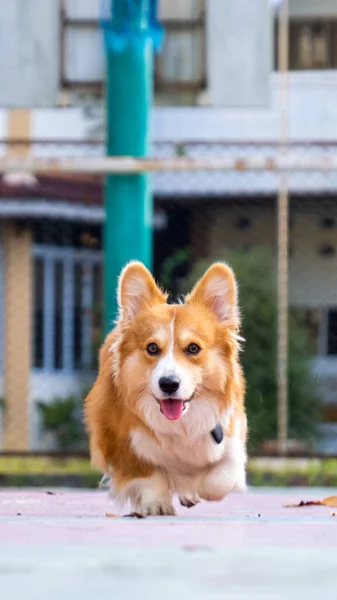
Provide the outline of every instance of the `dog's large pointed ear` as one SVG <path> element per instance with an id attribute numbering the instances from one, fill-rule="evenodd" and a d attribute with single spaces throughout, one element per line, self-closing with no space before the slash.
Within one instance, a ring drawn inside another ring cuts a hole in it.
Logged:
<path id="1" fill-rule="evenodd" d="M 124 318 L 131 319 L 135 317 L 139 311 L 156 304 L 165 303 L 168 296 L 160 290 L 151 274 L 148 270 L 141 262 L 133 261 L 128 264 L 123 270 L 119 278 L 118 293 L 119 316 Z"/>
<path id="2" fill-rule="evenodd" d="M 215 263 L 207 270 L 205 274 L 197 283 L 190 294 L 186 299 L 187 304 L 195 303 L 201 304 L 214 313 L 219 321 L 235 329 L 239 327 L 238 297 L 236 280 L 232 269 L 227 265 L 223 263 Z"/>

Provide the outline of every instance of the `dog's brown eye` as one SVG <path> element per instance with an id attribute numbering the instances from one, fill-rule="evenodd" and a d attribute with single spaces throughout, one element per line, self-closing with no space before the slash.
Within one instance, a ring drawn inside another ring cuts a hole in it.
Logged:
<path id="1" fill-rule="evenodd" d="M 200 352 L 201 348 L 195 343 L 191 343 L 186 349 L 185 351 L 187 354 L 196 355 Z"/>
<path id="2" fill-rule="evenodd" d="M 151 343 L 147 346 L 147 350 L 148 354 L 153 356 L 159 354 L 160 352 L 160 350 L 157 344 L 155 343 Z"/>

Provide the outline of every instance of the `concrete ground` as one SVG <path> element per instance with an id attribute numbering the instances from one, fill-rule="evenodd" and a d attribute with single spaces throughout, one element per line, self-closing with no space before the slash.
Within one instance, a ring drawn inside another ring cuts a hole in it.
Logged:
<path id="1" fill-rule="evenodd" d="M 286 503 L 303 499 L 316 499 L 335 494 L 335 490 L 265 490 L 257 489 L 243 495 L 232 495 L 220 504 L 203 503 L 190 510 L 180 508 L 178 518 L 160 517 L 143 520 L 106 516 L 114 510 L 108 501 L 107 492 L 0 490 L 0 595 L 7 600 L 26 598 L 37 600 L 88 598 L 98 600 L 128 598 L 165 600 L 180 595 L 185 599 L 250 598 L 299 599 L 299 594 L 305 594 L 305 600 L 324 595 L 324 600 L 337 599 L 337 518 L 331 514 L 335 509 L 325 507 L 283 508 Z"/>

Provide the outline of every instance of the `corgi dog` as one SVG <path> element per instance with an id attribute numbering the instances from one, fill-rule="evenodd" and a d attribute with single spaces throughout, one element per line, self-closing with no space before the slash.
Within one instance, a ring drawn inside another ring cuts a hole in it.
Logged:
<path id="1" fill-rule="evenodd" d="M 247 425 L 244 403 L 245 383 L 239 360 L 239 319 L 236 279 L 230 267 L 221 263 L 213 264 L 181 304 L 167 304 L 167 295 L 156 284 L 151 274 L 141 262 L 131 262 L 122 270 L 118 287 L 119 316 L 115 327 L 107 337 L 100 351 L 98 377 L 85 401 L 85 420 L 89 435 L 92 464 L 110 480 L 112 496 L 118 500 L 131 502 L 132 511 L 136 516 L 174 515 L 173 497 L 177 495 L 182 506 L 192 507 L 202 500 L 219 501 L 232 491 L 244 491 L 246 487 L 246 447 Z"/>

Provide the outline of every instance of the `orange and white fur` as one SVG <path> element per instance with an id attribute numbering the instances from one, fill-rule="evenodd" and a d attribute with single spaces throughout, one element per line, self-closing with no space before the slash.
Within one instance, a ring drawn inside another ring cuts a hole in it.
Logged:
<path id="1" fill-rule="evenodd" d="M 245 491 L 246 438 L 247 428 L 244 401 L 245 384 L 239 360 L 239 323 L 236 282 L 233 272 L 227 265 L 218 263 L 211 266 L 182 304 L 166 304 L 167 296 L 158 287 L 149 271 L 140 262 L 130 262 L 120 276 L 118 294 L 119 318 L 116 326 L 107 337 L 101 349 L 98 377 L 85 402 L 85 413 L 93 465 L 110 479 L 113 497 L 123 501 L 130 500 L 133 512 L 141 516 L 156 515 L 174 515 L 173 496 L 178 495 L 181 505 L 191 507 L 201 500 L 218 501 L 234 490 Z M 220 423 L 224 433 L 223 441 L 217 445 L 210 432 Z"/>

